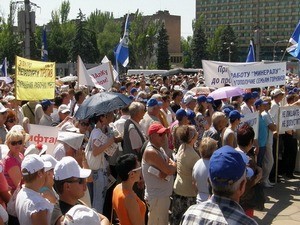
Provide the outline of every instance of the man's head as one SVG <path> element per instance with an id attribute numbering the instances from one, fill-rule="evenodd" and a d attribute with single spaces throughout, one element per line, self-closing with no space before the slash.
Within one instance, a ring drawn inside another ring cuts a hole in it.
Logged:
<path id="1" fill-rule="evenodd" d="M 101 220 L 98 213 L 92 209 L 84 205 L 82 205 L 78 204 L 78 205 L 73 206 L 65 215 L 63 222 L 64 225 L 81 225 L 85 224 L 92 225 L 101 225 Z"/>
<path id="2" fill-rule="evenodd" d="M 274 89 L 271 93 L 271 96 L 276 103 L 279 103 L 284 97 L 284 92 L 280 90 L 282 89 L 277 88 L 278 89 Z"/>
<path id="3" fill-rule="evenodd" d="M 257 99 L 259 100 L 256 100 L 254 104 L 257 111 L 261 112 L 265 110 L 265 106 L 268 105 L 268 102 L 263 101 L 262 99 Z"/>
<path id="4" fill-rule="evenodd" d="M 243 193 L 245 189 L 246 177 L 246 165 L 241 154 L 233 148 L 227 145 L 215 151 L 212 155 L 210 159 L 209 170 L 209 179 L 213 189 L 213 193 L 220 196 L 227 197 L 231 198 L 232 196 L 237 194 L 239 198 Z"/>
<path id="5" fill-rule="evenodd" d="M 53 108 L 54 102 L 49 101 L 51 100 L 46 99 L 44 100 L 42 100 L 41 103 L 42 108 L 45 114 L 49 115 L 53 112 Z"/>
<path id="6" fill-rule="evenodd" d="M 226 126 L 228 122 L 227 118 L 225 114 L 226 113 L 220 112 L 215 112 L 212 116 L 212 123 L 214 127 L 217 131 L 219 131 L 223 130 Z"/>
<path id="7" fill-rule="evenodd" d="M 152 98 L 148 100 L 147 103 L 147 110 L 149 114 L 156 116 L 158 116 L 160 112 L 160 107 L 161 109 L 162 102 Z"/>
<path id="8" fill-rule="evenodd" d="M 61 104 L 58 109 L 58 114 L 61 121 L 62 121 L 70 114 L 70 110 L 68 106 L 64 104 Z"/>
<path id="9" fill-rule="evenodd" d="M 186 106 L 188 108 L 192 110 L 194 110 L 195 107 L 197 103 L 197 98 L 191 95 L 187 95 L 183 98 L 183 102 Z"/>
<path id="10" fill-rule="evenodd" d="M 129 112 L 131 119 L 136 120 L 134 121 L 139 122 L 143 117 L 145 113 L 145 108 L 144 104 L 143 104 L 139 102 L 132 102 L 129 107 Z"/>
<path id="11" fill-rule="evenodd" d="M 72 199 L 77 200 L 84 196 L 84 192 L 86 191 L 86 178 L 90 176 L 92 170 L 88 169 L 82 169 L 74 158 L 69 156 L 66 156 L 61 159 L 56 165 L 54 169 L 54 185 L 55 189 L 60 196 L 62 195 L 67 196 Z"/>
<path id="12" fill-rule="evenodd" d="M 188 125 L 189 123 L 187 112 L 183 109 L 178 109 L 176 112 L 176 118 L 180 124 L 184 125 Z"/>
<path id="13" fill-rule="evenodd" d="M 239 121 L 238 123 L 241 121 L 239 120 L 245 116 L 241 114 L 240 113 L 238 110 L 232 110 L 231 112 L 230 110 L 229 117 L 230 123 L 234 123 L 235 121 Z"/>
<path id="14" fill-rule="evenodd" d="M 165 139 L 166 134 L 169 132 L 169 129 L 164 127 L 163 125 L 157 122 L 155 122 L 151 124 L 148 130 L 148 135 L 151 143 L 158 147 L 162 147 L 164 145 Z"/>
<path id="15" fill-rule="evenodd" d="M 255 100 L 255 99 L 252 93 L 248 92 L 250 93 L 245 93 L 243 96 L 243 100 L 247 105 L 252 106 L 254 104 Z"/>

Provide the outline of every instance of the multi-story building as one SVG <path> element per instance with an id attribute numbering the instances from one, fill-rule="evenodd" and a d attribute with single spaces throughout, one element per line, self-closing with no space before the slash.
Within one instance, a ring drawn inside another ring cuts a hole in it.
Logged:
<path id="1" fill-rule="evenodd" d="M 282 57 L 288 44 L 288 41 L 296 26 L 300 18 L 300 13 L 299 0 L 196 0 L 196 18 L 199 18 L 200 15 L 204 15 L 205 32 L 208 38 L 213 37 L 215 30 L 219 25 L 225 25 L 229 23 L 232 27 L 237 37 L 237 42 L 240 52 L 240 61 L 244 61 L 247 53 L 250 39 L 254 39 L 256 45 L 256 49 L 259 50 L 259 60 L 280 60 Z M 285 53 L 285 60 L 290 55 Z"/>

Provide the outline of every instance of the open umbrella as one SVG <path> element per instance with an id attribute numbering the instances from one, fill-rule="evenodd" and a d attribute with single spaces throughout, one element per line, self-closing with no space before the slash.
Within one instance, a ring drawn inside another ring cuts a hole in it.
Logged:
<path id="1" fill-rule="evenodd" d="M 102 92 L 94 95 L 84 100 L 84 101 L 80 106 L 75 114 L 75 117 L 80 120 L 90 118 L 94 116 L 106 114 L 107 113 L 126 106 L 130 104 L 132 100 L 126 96 L 122 94 L 113 92 Z"/>
<path id="2" fill-rule="evenodd" d="M 209 96 L 214 98 L 214 100 L 230 98 L 230 97 L 239 96 L 243 94 L 244 92 L 241 88 L 237 87 L 227 86 L 225 87 L 219 88 L 216 90 L 212 92 L 207 96 Z"/>
<path id="3" fill-rule="evenodd" d="M 196 87 L 192 88 L 189 92 L 195 93 L 193 94 L 197 96 L 200 95 L 207 95 L 211 93 L 214 89 L 215 88 L 205 87 Z"/>
<path id="4" fill-rule="evenodd" d="M 71 73 L 69 76 L 66 76 L 59 79 L 60 81 L 65 82 L 72 82 L 77 81 L 78 77 L 77 76 L 73 76 Z"/>

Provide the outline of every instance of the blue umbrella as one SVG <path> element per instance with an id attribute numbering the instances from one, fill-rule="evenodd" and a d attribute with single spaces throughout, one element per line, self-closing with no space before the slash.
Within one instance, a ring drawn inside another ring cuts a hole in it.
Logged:
<path id="1" fill-rule="evenodd" d="M 80 120 L 85 119 L 92 118 L 93 116 L 102 115 L 120 108 L 122 108 L 128 105 L 133 101 L 123 94 L 112 92 L 102 92 L 94 95 L 84 100 L 84 101 L 80 106 L 75 114 L 75 117 Z"/>

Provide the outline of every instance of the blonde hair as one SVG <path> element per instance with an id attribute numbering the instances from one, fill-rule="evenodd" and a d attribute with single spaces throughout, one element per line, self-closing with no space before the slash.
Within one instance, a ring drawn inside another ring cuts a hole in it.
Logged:
<path id="1" fill-rule="evenodd" d="M 17 130 L 11 130 L 7 133 L 6 138 L 5 144 L 7 144 L 11 142 L 12 140 L 21 139 L 24 143 L 25 139 L 24 135 L 21 131 Z"/>
<path id="2" fill-rule="evenodd" d="M 210 137 L 204 137 L 201 141 L 201 143 L 199 147 L 199 151 L 202 158 L 209 159 L 215 150 L 217 150 L 218 146 L 218 142 L 212 138 Z"/>

